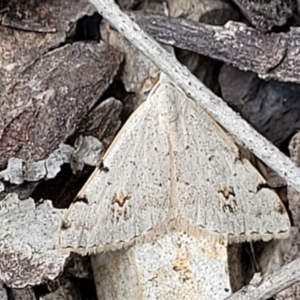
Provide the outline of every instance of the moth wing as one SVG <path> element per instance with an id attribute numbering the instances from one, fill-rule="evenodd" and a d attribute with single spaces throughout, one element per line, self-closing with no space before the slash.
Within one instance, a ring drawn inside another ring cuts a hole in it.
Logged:
<path id="1" fill-rule="evenodd" d="M 73 203 L 66 214 L 61 230 L 60 239 L 60 248 L 83 253 L 100 251 L 113 250 L 131 244 L 136 238 L 144 236 L 166 219 L 170 205 L 169 153 L 167 133 L 162 129 L 158 115 L 157 108 L 149 99 L 141 105 L 124 126 L 104 156 L 102 168 L 96 170 L 77 197 L 83 200 Z M 152 97 L 160 96 L 156 94 Z"/>
<path id="2" fill-rule="evenodd" d="M 287 237 L 290 229 L 290 223 L 288 215 L 278 195 L 268 188 L 258 188 L 266 182 L 248 160 L 240 158 L 239 150 L 232 140 L 206 112 L 178 89 L 177 104 L 179 111 L 175 126 L 178 129 L 169 135 L 174 154 L 175 176 L 177 183 L 178 207 L 181 218 L 194 228 L 201 228 L 230 239 L 229 241 L 236 242 Z"/>

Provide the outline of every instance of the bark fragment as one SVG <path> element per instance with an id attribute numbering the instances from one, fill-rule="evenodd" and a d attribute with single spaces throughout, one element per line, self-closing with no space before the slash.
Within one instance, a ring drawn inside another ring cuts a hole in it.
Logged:
<path id="1" fill-rule="evenodd" d="M 262 31 L 267 31 L 271 30 L 275 26 L 281 26 L 285 25 L 288 19 L 292 17 L 295 10 L 297 6 L 296 0 L 274 0 L 270 1 L 250 0 L 233 0 L 238 6 L 241 10 L 245 16 L 253 26 Z"/>
<path id="2" fill-rule="evenodd" d="M 8 0 L 3 8 L 2 17 L 0 13 L 0 46 L 1 50 L 0 57 L 0 72 L 4 70 L 10 73 L 13 67 L 23 67 L 51 49 L 55 48 L 66 40 L 68 36 L 72 35 L 75 29 L 75 23 L 81 18 L 86 15 L 92 15 L 96 10 L 88 1 L 82 0 L 76 0 L 72 1 L 72 6 L 70 1 L 63 1 L 57 0 L 51 1 L 27 0 Z M 1 77 L 1 81 L 5 77 Z"/>
<path id="3" fill-rule="evenodd" d="M 1 221 L 2 223 L 0 234 L 0 278 L 7 286 L 15 288 L 23 288 L 29 285 L 34 285 L 42 283 L 46 279 L 52 280 L 57 277 L 62 270 L 68 255 L 60 253 L 56 248 L 58 241 L 58 229 L 61 222 L 65 210 L 54 209 L 50 201 L 46 200 L 41 204 L 36 206 L 33 200 L 29 199 L 22 201 L 19 200 L 16 194 L 9 194 L 0 204 Z"/>
<path id="4" fill-rule="evenodd" d="M 298 43 L 300 33 L 298 27 L 292 27 L 288 33 L 276 33 L 265 34 L 244 24 L 230 21 L 224 27 L 218 26 L 214 26 L 183 19 L 170 18 L 158 15 L 143 15 L 136 13 L 135 21 L 141 26 L 159 42 L 194 52 L 211 57 L 232 65 L 244 71 L 251 71 L 258 74 L 261 79 L 274 79 L 279 81 L 300 83 L 300 59 Z"/>
<path id="5" fill-rule="evenodd" d="M 7 91 L 8 87 L 3 87 L 4 92 L 0 99 L 1 104 L 0 113 L 2 121 L 0 125 L 0 168 L 4 168 L 9 158 L 14 156 L 26 160 L 38 160 L 43 159 L 51 153 L 63 142 L 74 133 L 77 126 L 81 120 L 89 111 L 108 87 L 117 71 L 122 59 L 122 54 L 113 49 L 104 43 L 87 43 L 77 42 L 57 49 L 46 54 L 26 68 L 22 73 L 17 73 L 12 83 L 11 90 Z M 15 108 L 20 111 L 15 115 Z"/>
<path id="6" fill-rule="evenodd" d="M 223 65 L 219 74 L 219 81 L 221 89 L 222 98 L 234 109 L 238 112 L 259 132 L 277 146 L 281 146 L 285 142 L 300 129 L 300 104 L 298 96 L 300 92 L 300 84 L 285 82 L 278 82 L 273 80 L 265 81 L 261 79 L 254 73 L 241 71 L 231 66 Z"/>

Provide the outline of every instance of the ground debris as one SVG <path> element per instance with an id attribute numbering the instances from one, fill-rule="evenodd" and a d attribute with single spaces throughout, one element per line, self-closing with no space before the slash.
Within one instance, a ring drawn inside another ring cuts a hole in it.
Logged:
<path id="1" fill-rule="evenodd" d="M 46 200 L 37 206 L 32 199 L 20 201 L 16 194 L 10 194 L 0 202 L 0 212 L 2 224 L 0 235 L 0 254 L 1 258 L 0 271 L 0 278 L 8 287 L 23 288 L 29 285 L 34 285 L 42 283 L 45 279 L 55 279 L 62 271 L 68 255 L 60 253 L 57 248 L 58 234 L 58 229 L 65 210 L 55 209 L 52 206 L 51 201 Z"/>

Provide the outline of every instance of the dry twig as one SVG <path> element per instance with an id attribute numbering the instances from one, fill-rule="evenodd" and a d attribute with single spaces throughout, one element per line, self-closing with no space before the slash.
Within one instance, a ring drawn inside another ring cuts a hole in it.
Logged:
<path id="1" fill-rule="evenodd" d="M 175 46 L 178 48 L 190 51 L 216 59 L 232 65 L 244 71 L 251 71 L 257 73 L 260 78 L 265 79 L 274 79 L 279 81 L 300 83 L 299 58 L 297 45 L 299 38 L 299 27 L 294 27 L 287 33 L 277 33 L 265 34 L 254 28 L 246 26 L 246 24 L 230 21 L 224 26 L 214 26 L 189 20 L 177 18 L 170 18 L 165 16 L 153 14 L 136 13 L 134 19 L 139 24 L 159 42 L 162 43 Z"/>

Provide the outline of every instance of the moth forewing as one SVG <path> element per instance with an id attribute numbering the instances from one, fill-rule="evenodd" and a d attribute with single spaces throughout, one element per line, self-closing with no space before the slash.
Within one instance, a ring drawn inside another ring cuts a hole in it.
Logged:
<path id="1" fill-rule="evenodd" d="M 265 184 L 265 180 L 251 164 L 248 160 L 240 158 L 239 151 L 233 141 L 216 123 L 212 118 L 193 101 L 178 89 L 177 96 L 178 117 L 169 133 L 171 146 L 174 154 L 173 160 L 174 172 L 172 178 L 176 178 L 176 186 L 180 217 L 194 227 L 199 227 L 218 235 L 222 236 L 230 242 L 238 242 L 258 240 L 269 240 L 273 238 L 284 238 L 288 236 L 290 227 L 290 221 L 282 203 L 276 193 L 269 189 L 260 187 Z"/>
<path id="2" fill-rule="evenodd" d="M 239 150 L 232 141 L 205 111 L 189 98 L 166 77 L 162 76 L 148 98 L 127 122 L 112 144 L 102 162 L 106 171 L 96 170 L 79 194 L 87 199 L 88 203 L 74 202 L 70 208 L 64 221 L 68 226 L 61 230 L 60 243 L 63 249 L 84 253 L 91 252 L 98 252 L 122 248 L 138 241 L 148 241 L 173 230 L 187 232 L 195 236 L 207 234 L 215 239 L 237 242 L 259 240 L 267 240 L 287 237 L 290 229 L 290 222 L 284 207 L 276 193 L 267 189 L 258 189 L 265 181 L 248 161 L 239 159 Z"/>
<path id="3" fill-rule="evenodd" d="M 167 134 L 160 127 L 158 117 L 157 108 L 148 101 L 139 107 L 137 111 L 133 114 L 119 133 L 103 158 L 103 166 L 106 170 L 97 169 L 77 196 L 88 199 L 88 204 L 81 202 L 76 202 L 72 204 L 66 215 L 64 222 L 67 226 L 61 230 L 60 243 L 62 248 L 84 253 L 99 250 L 106 250 L 119 248 L 126 245 L 132 244 L 137 237 L 142 237 L 147 233 L 158 227 L 167 218 L 170 205 L 170 182 L 168 170 L 169 164 L 168 142 Z"/>

